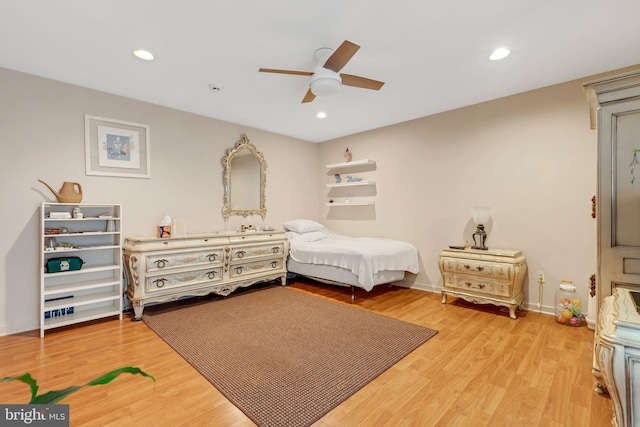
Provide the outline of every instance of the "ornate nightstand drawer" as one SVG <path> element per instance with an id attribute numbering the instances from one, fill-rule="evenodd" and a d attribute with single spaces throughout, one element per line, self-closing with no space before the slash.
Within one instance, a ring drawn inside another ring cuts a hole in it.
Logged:
<path id="1" fill-rule="evenodd" d="M 188 266 L 191 267 L 196 267 L 199 265 L 204 265 L 222 263 L 223 259 L 223 249 L 218 247 L 199 251 L 171 253 L 172 254 L 154 254 L 146 257 L 146 272 L 152 272 Z"/>
<path id="2" fill-rule="evenodd" d="M 221 266 L 199 270 L 193 270 L 179 273 L 167 274 L 155 276 L 146 276 L 145 287 L 147 293 L 162 292 L 173 288 L 213 282 L 222 281 L 223 277 L 223 271 Z"/>
<path id="3" fill-rule="evenodd" d="M 269 256 L 280 255 L 284 254 L 284 242 L 274 242 L 269 244 L 240 246 L 235 246 L 230 252 L 230 260 L 233 261 L 243 260 L 260 257 Z"/>
<path id="4" fill-rule="evenodd" d="M 464 260 L 453 258 L 445 258 L 443 264 L 444 272 L 459 273 L 466 273 L 478 276 L 489 277 L 501 280 L 511 280 L 513 269 L 508 265 L 491 262 L 474 260 Z"/>
<path id="5" fill-rule="evenodd" d="M 504 283 L 488 280 L 483 280 L 482 278 L 457 276 L 451 280 L 450 285 L 456 288 L 489 295 L 496 295 L 508 297 L 510 295 L 509 288 L 509 283 Z"/>

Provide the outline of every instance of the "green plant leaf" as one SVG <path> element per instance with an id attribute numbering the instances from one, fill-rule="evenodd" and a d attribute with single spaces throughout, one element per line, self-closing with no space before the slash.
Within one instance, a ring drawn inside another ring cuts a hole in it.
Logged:
<path id="1" fill-rule="evenodd" d="M 85 386 L 72 386 L 62 390 L 53 390 L 43 394 L 39 395 L 32 399 L 29 403 L 32 404 L 54 404 L 58 402 L 64 398 L 84 387 Z"/>
<path id="2" fill-rule="evenodd" d="M 38 386 L 36 382 L 29 373 L 24 374 L 18 377 L 6 377 L 0 380 L 0 382 L 17 380 L 25 383 L 30 386 L 32 394 L 30 404 L 54 404 L 73 393 L 85 387 L 90 386 L 107 384 L 123 373 L 138 374 L 145 377 L 151 378 L 156 383 L 156 378 L 137 367 L 126 366 L 106 373 L 92 380 L 81 386 L 71 386 L 61 390 L 53 390 L 37 396 Z"/>
<path id="3" fill-rule="evenodd" d="M 99 377 L 92 380 L 85 384 L 85 386 L 90 386 L 95 385 L 106 384 L 110 382 L 122 373 L 139 374 L 143 376 L 151 378 L 155 382 L 157 381 L 153 376 L 143 371 L 139 368 L 135 367 L 127 366 L 109 372 Z"/>
<path id="4" fill-rule="evenodd" d="M 30 386 L 31 392 L 31 399 L 33 400 L 37 394 L 39 386 L 37 384 L 36 380 L 31 377 L 30 373 L 26 373 L 22 375 L 17 377 L 5 377 L 0 380 L 0 382 L 6 382 L 15 380 L 20 381 Z"/>

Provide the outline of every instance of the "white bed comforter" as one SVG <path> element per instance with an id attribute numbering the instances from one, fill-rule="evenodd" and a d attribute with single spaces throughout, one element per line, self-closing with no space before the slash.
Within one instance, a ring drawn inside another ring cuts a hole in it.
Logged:
<path id="1" fill-rule="evenodd" d="M 414 246 L 409 243 L 396 240 L 382 238 L 352 237 L 340 235 L 324 228 L 323 233 L 327 234 L 327 238 L 311 242 L 307 242 L 299 240 L 290 240 L 290 257 L 300 263 L 329 265 L 344 268 L 349 270 L 358 276 L 358 281 L 368 292 L 374 287 L 373 275 L 380 271 L 391 270 L 408 271 L 415 274 L 419 273 L 418 253 Z"/>

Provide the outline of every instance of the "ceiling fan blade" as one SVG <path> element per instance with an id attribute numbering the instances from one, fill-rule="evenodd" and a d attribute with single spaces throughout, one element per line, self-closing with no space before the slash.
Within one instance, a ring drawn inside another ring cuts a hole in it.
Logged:
<path id="1" fill-rule="evenodd" d="M 384 82 L 374 80 L 358 76 L 346 74 L 339 74 L 342 80 L 342 84 L 344 85 L 374 90 L 379 90 L 384 84 Z"/>
<path id="2" fill-rule="evenodd" d="M 312 76 L 313 74 L 312 72 L 300 71 L 290 70 L 268 69 L 264 68 L 260 68 L 259 71 L 260 72 L 274 73 L 283 74 L 299 75 L 304 76 Z"/>
<path id="3" fill-rule="evenodd" d="M 358 50 L 361 47 L 347 40 L 345 40 L 333 53 L 326 61 L 323 67 L 332 71 L 337 72 L 343 68 Z"/>
<path id="4" fill-rule="evenodd" d="M 311 102 L 315 99 L 316 95 L 313 94 L 310 88 L 305 95 L 302 101 L 302 103 L 306 103 Z"/>

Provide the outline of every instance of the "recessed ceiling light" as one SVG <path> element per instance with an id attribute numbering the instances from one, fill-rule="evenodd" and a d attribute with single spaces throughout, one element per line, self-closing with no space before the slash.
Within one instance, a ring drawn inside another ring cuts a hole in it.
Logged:
<path id="1" fill-rule="evenodd" d="M 493 51 L 492 53 L 489 57 L 490 60 L 498 60 L 502 59 L 506 57 L 510 54 L 510 51 L 506 48 L 502 47 Z"/>
<path id="2" fill-rule="evenodd" d="M 145 50 L 140 49 L 136 49 L 131 53 L 137 57 L 144 60 L 150 61 L 154 59 L 154 58 L 153 54 Z"/>
<path id="3" fill-rule="evenodd" d="M 324 112 L 318 112 L 317 114 L 316 112 L 316 117 L 320 119 L 326 118 L 327 116 L 328 115 Z"/>

